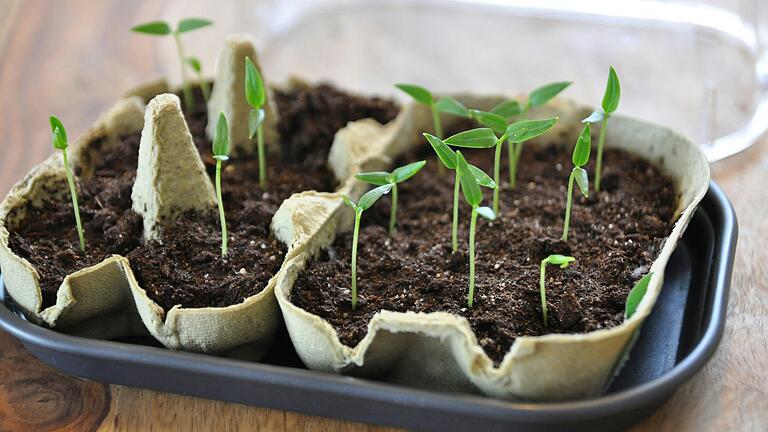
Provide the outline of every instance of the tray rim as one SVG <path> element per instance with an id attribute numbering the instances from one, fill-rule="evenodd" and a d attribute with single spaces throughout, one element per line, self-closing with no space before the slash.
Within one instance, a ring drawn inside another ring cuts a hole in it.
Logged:
<path id="1" fill-rule="evenodd" d="M 255 380 L 273 384 L 366 398 L 370 401 L 378 401 L 419 408 L 445 410 L 475 418 L 479 418 L 527 423 L 581 421 L 622 412 L 629 406 L 651 405 L 662 396 L 669 395 L 679 386 L 691 378 L 712 356 L 723 334 L 738 230 L 736 215 L 731 204 L 719 186 L 713 180 L 701 205 L 712 219 L 715 236 L 713 260 L 710 276 L 710 283 L 715 291 L 710 317 L 699 341 L 686 357 L 663 375 L 649 382 L 612 394 L 581 400 L 550 402 L 530 402 L 508 401 L 475 395 L 443 393 L 404 387 L 394 384 L 289 367 L 237 360 L 139 345 L 78 337 L 55 332 L 20 319 L 4 306 L 0 310 L 0 327 L 27 345 L 39 346 L 46 350 L 86 356 L 102 360 L 135 363 L 135 356 L 140 353 L 144 366 L 167 367 L 166 360 L 172 360 L 174 368 L 201 375 L 244 378 L 248 376 Z M 67 374 L 73 374 L 42 359 L 40 360 Z"/>

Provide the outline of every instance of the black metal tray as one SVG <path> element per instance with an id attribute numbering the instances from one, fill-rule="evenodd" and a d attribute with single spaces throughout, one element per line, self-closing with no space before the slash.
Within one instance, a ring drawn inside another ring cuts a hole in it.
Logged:
<path id="1" fill-rule="evenodd" d="M 702 367 L 717 347 L 723 331 L 737 236 L 737 223 L 732 207 L 718 186 L 713 183 L 666 268 L 664 287 L 627 364 L 604 395 L 594 399 L 553 403 L 516 403 L 473 395 L 430 392 L 392 384 L 305 370 L 283 330 L 264 364 L 181 352 L 127 342 L 93 340 L 61 334 L 27 322 L 16 312 L 8 298 L 0 308 L 0 327 L 19 339 L 29 351 L 46 363 L 67 373 L 94 380 L 337 418 L 424 430 L 518 430 L 615 430 L 633 425 L 649 415 L 669 399 L 675 390 Z"/>

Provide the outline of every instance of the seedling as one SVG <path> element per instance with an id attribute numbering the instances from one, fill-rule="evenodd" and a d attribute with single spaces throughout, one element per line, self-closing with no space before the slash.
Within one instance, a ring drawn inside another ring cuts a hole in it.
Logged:
<path id="1" fill-rule="evenodd" d="M 493 144 L 487 147 L 495 147 L 494 160 L 493 179 L 496 184 L 500 184 L 500 174 L 501 152 L 502 144 L 508 140 L 513 143 L 519 144 L 539 136 L 545 133 L 557 123 L 558 119 L 557 117 L 541 120 L 524 120 L 510 124 L 501 116 L 493 113 L 474 110 L 470 110 L 470 115 L 482 124 L 492 129 L 493 137 Z M 447 144 L 462 147 L 479 147 L 471 142 L 458 141 L 453 138 L 462 134 L 458 134 L 445 140 Z M 497 186 L 493 193 L 493 211 L 497 216 L 499 212 L 499 189 Z M 497 139 L 495 134 L 501 134 Z"/>
<path id="2" fill-rule="evenodd" d="M 452 248 L 453 252 L 457 252 L 458 248 L 458 233 L 460 180 L 461 176 L 457 168 L 457 154 L 442 140 L 431 134 L 425 133 L 423 135 L 434 149 L 443 166 L 455 172 L 454 177 L 453 213 L 452 232 Z M 481 170 L 472 164 L 468 164 L 469 168 L 478 184 L 489 188 L 494 189 L 498 186 L 490 177 Z M 489 142 L 495 143 L 495 136 L 491 135 Z"/>
<path id="3" fill-rule="evenodd" d="M 461 180 L 461 186 L 465 199 L 472 207 L 470 223 L 469 242 L 469 251 L 470 269 L 469 282 L 468 307 L 472 308 L 474 300 L 475 278 L 475 234 L 478 214 L 479 215 L 489 220 L 494 220 L 496 216 L 492 209 L 485 207 L 480 207 L 482 199 L 482 192 L 475 177 L 466 160 L 459 150 L 456 153 L 456 161 L 458 174 Z"/>
<path id="4" fill-rule="evenodd" d="M 76 189 L 72 172 L 68 163 L 67 149 L 68 147 L 66 131 L 61 121 L 55 116 L 51 116 L 49 119 L 52 131 L 52 144 L 55 149 L 61 150 L 62 154 L 64 167 L 72 201 L 77 229 L 79 238 L 79 245 L 81 252 L 85 252 L 85 243 L 84 234 L 81 222 Z"/>
<path id="5" fill-rule="evenodd" d="M 595 123 L 602 122 L 599 137 L 595 170 L 595 191 L 600 192 L 602 165 L 602 160 L 603 148 L 606 135 L 608 120 L 610 116 L 618 107 L 621 92 L 619 79 L 613 67 L 610 67 L 606 88 L 602 102 L 602 110 L 596 110 L 590 116 L 582 121 L 586 123 Z"/>
<path id="6" fill-rule="evenodd" d="M 626 300 L 625 313 L 625 319 L 629 319 L 636 311 L 647 290 L 652 274 L 653 273 L 648 273 L 637 282 L 631 290 Z"/>
<path id="7" fill-rule="evenodd" d="M 376 172 L 360 173 L 356 174 L 356 178 L 367 183 L 379 186 L 389 184 L 391 185 L 392 196 L 389 226 L 389 236 L 393 235 L 396 225 L 396 221 L 398 193 L 397 184 L 401 183 L 415 175 L 426 165 L 426 161 L 419 161 L 397 168 L 391 172 Z"/>
<path id="8" fill-rule="evenodd" d="M 423 87 L 411 84 L 395 84 L 396 87 L 410 96 L 417 102 L 428 106 L 431 110 L 435 135 L 439 138 L 443 139 L 443 131 L 440 117 L 440 113 L 447 113 L 467 117 L 467 109 L 461 103 L 450 97 L 443 97 L 436 100 L 430 91 Z"/>
<path id="9" fill-rule="evenodd" d="M 357 250 L 361 217 L 363 212 L 368 209 L 380 198 L 391 190 L 393 186 L 392 184 L 387 184 L 376 187 L 362 195 L 357 204 L 353 202 L 345 195 L 343 197 L 344 202 L 355 211 L 355 221 L 354 225 L 351 264 L 351 303 L 353 311 L 356 307 L 357 301 L 357 276 L 356 272 Z"/>
<path id="10" fill-rule="evenodd" d="M 224 114 L 220 113 L 218 120 L 212 145 L 213 157 L 216 161 L 215 183 L 220 221 L 222 242 L 221 251 L 222 258 L 227 257 L 227 245 L 228 241 L 227 230 L 221 188 L 221 174 L 222 162 L 229 160 L 230 146 L 230 141 L 228 125 Z"/>
<path id="11" fill-rule="evenodd" d="M 570 263 L 575 261 L 575 257 L 553 254 L 542 260 L 540 268 L 540 293 L 544 327 L 548 328 L 548 322 L 546 292 L 545 286 L 546 276 L 546 264 L 558 265 L 562 268 L 566 268 Z"/>
<path id="12" fill-rule="evenodd" d="M 266 93 L 264 83 L 255 65 L 249 57 L 246 57 L 245 68 L 246 66 L 245 87 L 245 93 L 247 102 L 252 108 L 249 114 L 248 126 L 249 130 L 249 138 L 252 139 L 256 134 L 259 163 L 259 182 L 262 189 L 266 186 L 266 181 L 267 177 L 266 166 L 263 130 L 263 121 L 265 117 L 265 111 L 263 107 L 266 101 Z"/>
<path id="13" fill-rule="evenodd" d="M 567 242 L 572 203 L 573 185 L 575 181 L 584 196 L 588 198 L 588 176 L 586 171 L 582 167 L 587 164 L 590 155 L 591 145 L 591 136 L 590 125 L 588 122 L 580 134 L 572 155 L 572 160 L 574 167 L 569 177 L 566 206 L 566 210 L 562 237 L 563 241 Z"/>
<path id="14" fill-rule="evenodd" d="M 531 108 L 532 109 L 544 105 L 572 84 L 571 82 L 556 82 L 536 88 L 531 92 L 525 105 L 521 105 L 518 101 L 512 100 L 504 102 L 491 109 L 491 113 L 496 114 L 506 119 L 519 115 L 524 119 Z M 514 143 L 509 140 L 508 145 L 509 177 L 509 182 L 511 189 L 516 187 L 517 168 L 520 156 L 522 151 L 523 143 Z"/>
<path id="15" fill-rule="evenodd" d="M 200 61 L 198 58 L 190 56 L 185 59 L 187 63 L 195 72 L 197 76 L 203 95 L 205 101 L 207 102 L 210 98 L 210 84 L 204 80 L 202 72 L 202 66 Z"/>
<path id="16" fill-rule="evenodd" d="M 187 75 L 185 65 L 186 57 L 180 34 L 188 32 L 214 24 L 210 20 L 199 18 L 187 18 L 180 20 L 177 24 L 176 29 L 172 30 L 171 26 L 166 21 L 154 21 L 134 26 L 131 30 L 135 32 L 155 36 L 165 36 L 172 35 L 175 43 L 181 67 L 182 87 L 185 103 L 188 109 L 193 107 L 194 102 L 194 98 Z"/>

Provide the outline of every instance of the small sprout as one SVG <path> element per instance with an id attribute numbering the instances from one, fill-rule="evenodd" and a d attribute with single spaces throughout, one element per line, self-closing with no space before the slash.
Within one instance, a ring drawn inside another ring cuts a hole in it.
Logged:
<path id="1" fill-rule="evenodd" d="M 509 124 L 500 115 L 476 110 L 470 110 L 470 116 L 489 128 L 488 132 L 492 135 L 491 141 L 482 141 L 485 147 L 495 147 L 493 175 L 493 179 L 496 184 L 500 184 L 501 145 L 508 140 L 512 143 L 519 144 L 544 134 L 557 123 L 558 117 L 541 120 L 525 120 Z M 468 145 L 462 140 L 453 140 L 456 135 L 445 140 L 448 144 L 460 147 L 481 147 L 478 145 Z M 499 212 L 499 187 L 493 191 L 493 211 L 497 216 Z M 496 134 L 500 135 L 497 139 Z"/>
<path id="2" fill-rule="evenodd" d="M 411 84 L 401 84 L 395 84 L 396 87 L 410 96 L 417 102 L 428 106 L 431 110 L 435 135 L 439 138 L 443 139 L 443 131 L 440 117 L 440 113 L 447 113 L 465 117 L 467 116 L 467 109 L 461 103 L 450 97 L 443 97 L 438 100 L 436 100 L 430 91 L 423 87 Z"/>
<path id="3" fill-rule="evenodd" d="M 345 194 L 343 197 L 344 203 L 355 211 L 355 221 L 353 233 L 353 238 L 351 264 L 351 303 L 353 311 L 356 307 L 357 301 L 357 277 L 356 272 L 357 250 L 361 217 L 363 212 L 369 208 L 380 198 L 391 190 L 393 186 L 391 183 L 376 187 L 362 195 L 357 204 L 353 203 Z"/>
<path id="4" fill-rule="evenodd" d="M 197 76 L 205 102 L 210 99 L 210 84 L 206 81 L 204 79 L 202 72 L 202 67 L 201 63 L 199 59 L 195 57 L 187 57 L 186 60 L 187 64 L 194 70 Z"/>
<path id="5" fill-rule="evenodd" d="M 461 176 L 457 168 L 457 154 L 450 148 L 446 142 L 429 133 L 424 133 L 423 135 L 434 149 L 443 166 L 455 172 L 453 203 L 452 244 L 453 253 L 458 251 L 458 219 L 460 183 Z M 472 164 L 468 164 L 470 170 L 473 176 L 479 185 L 493 189 L 497 189 L 497 184 L 486 174 L 481 170 Z M 462 133 L 452 136 L 457 141 L 464 142 L 463 139 L 459 140 L 458 136 L 464 134 L 464 138 L 468 138 L 467 134 Z M 473 142 L 483 145 L 484 141 L 475 136 Z M 491 143 L 495 143 L 495 136 L 491 133 L 490 140 L 486 139 Z M 483 132 L 486 136 L 489 132 Z"/>
<path id="6" fill-rule="evenodd" d="M 629 319 L 636 311 L 647 290 L 652 274 L 653 273 L 648 273 L 637 282 L 631 290 L 626 300 L 625 313 L 625 319 Z"/>
<path id="7" fill-rule="evenodd" d="M 266 101 L 266 92 L 263 80 L 252 60 L 246 56 L 245 68 L 246 67 L 245 87 L 246 101 L 252 108 L 249 114 L 248 128 L 250 140 L 256 134 L 259 163 L 259 181 L 261 189 L 265 188 L 267 176 L 264 144 L 263 125 L 263 121 L 265 117 L 265 112 L 263 107 Z"/>
<path id="8" fill-rule="evenodd" d="M 545 286 L 546 276 L 546 264 L 558 265 L 562 268 L 566 268 L 570 263 L 575 261 L 575 257 L 553 254 L 542 260 L 540 268 L 540 289 L 541 305 L 543 317 L 544 327 L 548 328 L 548 322 L 546 292 Z"/>
<path id="9" fill-rule="evenodd" d="M 66 131 L 61 121 L 55 116 L 51 116 L 49 119 L 52 131 L 52 144 L 55 149 L 61 150 L 67 180 L 69 187 L 75 215 L 75 220 L 79 238 L 79 245 L 81 252 L 85 252 L 85 244 L 84 233 L 81 222 L 76 189 L 72 172 L 68 163 L 67 149 L 68 147 Z"/>
<path id="10" fill-rule="evenodd" d="M 426 161 L 419 161 L 397 168 L 390 173 L 386 172 L 380 172 L 358 173 L 355 177 L 360 180 L 373 185 L 384 185 L 388 184 L 392 186 L 392 200 L 389 225 L 389 236 L 393 235 L 396 225 L 397 206 L 398 194 L 397 184 L 401 183 L 415 175 L 426 165 Z"/>
<path id="11" fill-rule="evenodd" d="M 469 280 L 468 307 L 472 308 L 474 300 L 475 278 L 475 234 L 478 214 L 479 215 L 489 220 L 494 220 L 496 216 L 495 212 L 491 209 L 487 207 L 480 207 L 482 199 L 482 193 L 474 174 L 466 160 L 459 150 L 456 154 L 457 173 L 461 179 L 461 187 L 466 201 L 471 205 L 472 209 L 470 222 L 469 243 L 469 249 L 470 271 Z"/>
<path id="12" fill-rule="evenodd" d="M 499 114 L 506 118 L 509 118 L 516 115 L 520 115 L 524 118 L 530 109 L 545 105 L 549 101 L 570 86 L 572 82 L 555 82 L 535 89 L 531 92 L 524 107 L 515 101 L 510 101 L 503 103 L 492 109 L 492 112 Z M 522 151 L 523 143 L 512 143 L 511 140 L 508 145 L 509 179 L 510 187 L 514 189 L 516 185 L 517 172 L 517 168 Z"/>
<path id="13" fill-rule="evenodd" d="M 602 110 L 596 110 L 589 116 L 582 121 L 586 123 L 595 123 L 602 122 L 599 137 L 595 173 L 595 191 L 599 192 L 600 190 L 602 167 L 602 160 L 603 148 L 606 135 L 608 120 L 611 114 L 615 112 L 618 107 L 620 99 L 621 91 L 619 79 L 613 67 L 610 67 L 606 88 L 602 102 Z"/>
<path id="14" fill-rule="evenodd" d="M 218 120 L 212 145 L 213 157 L 216 161 L 215 183 L 220 221 L 222 242 L 221 251 L 222 258 L 227 257 L 227 245 L 228 241 L 227 228 L 222 197 L 221 186 L 221 174 L 222 162 L 229 160 L 230 146 L 230 142 L 229 131 L 226 118 L 224 114 L 220 113 Z"/>
<path id="15" fill-rule="evenodd" d="M 208 26 L 214 24 L 210 20 L 199 18 L 187 18 L 179 21 L 175 31 L 171 27 L 166 21 L 155 21 L 137 25 L 131 28 L 132 31 L 154 36 L 165 36 L 172 35 L 174 39 L 181 67 L 182 81 L 182 89 L 186 106 L 189 110 L 194 105 L 194 98 L 187 76 L 185 63 L 189 64 L 188 58 L 185 54 L 183 45 L 180 38 L 180 34 Z M 201 86 L 203 85 L 201 79 Z"/>
<path id="16" fill-rule="evenodd" d="M 588 163 L 591 149 L 591 137 L 590 124 L 587 122 L 578 139 L 572 156 L 572 160 L 574 167 L 570 175 L 568 184 L 566 209 L 562 240 L 567 241 L 571 213 L 573 185 L 575 181 L 584 196 L 588 198 L 588 176 L 586 171 L 582 167 Z"/>

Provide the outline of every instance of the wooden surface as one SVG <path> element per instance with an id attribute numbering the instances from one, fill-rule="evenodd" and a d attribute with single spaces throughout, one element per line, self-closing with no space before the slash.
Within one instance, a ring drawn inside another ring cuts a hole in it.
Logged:
<path id="1" fill-rule="evenodd" d="M 126 30 L 135 23 L 156 18 L 161 12 L 161 2 L 83 1 L 0 0 L 0 131 L 3 135 L 3 152 L 0 161 L 0 194 L 5 194 L 12 184 L 50 152 L 47 116 L 55 113 L 65 121 L 72 137 L 80 133 L 127 88 L 161 74 L 153 39 L 129 34 Z M 768 427 L 768 344 L 764 341 L 768 320 L 768 249 L 763 245 L 768 236 L 768 138 L 735 158 L 715 165 L 712 173 L 734 203 L 740 224 L 740 236 L 724 340 L 711 362 L 675 395 L 669 403 L 635 430 L 705 431 L 764 430 Z M 0 331 L 0 430 L 191 430 L 386 430 L 366 425 L 92 382 L 63 375 L 39 362 L 12 337 Z"/>

